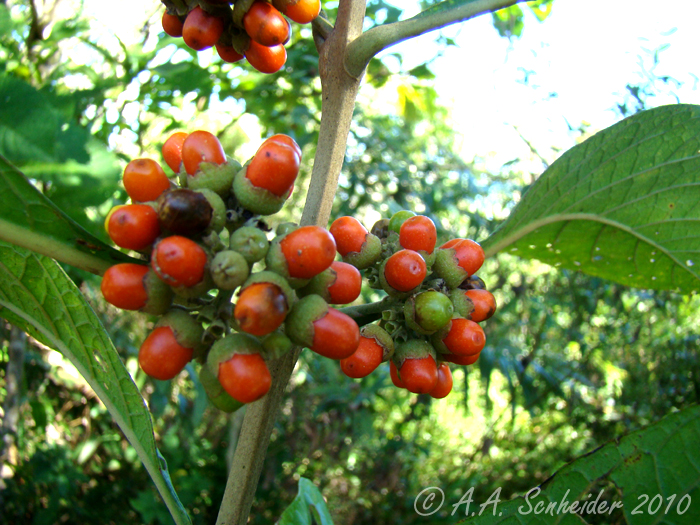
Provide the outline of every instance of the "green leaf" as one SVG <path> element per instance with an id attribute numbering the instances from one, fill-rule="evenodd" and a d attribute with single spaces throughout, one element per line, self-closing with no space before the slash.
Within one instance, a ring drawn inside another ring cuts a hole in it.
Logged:
<path id="1" fill-rule="evenodd" d="M 522 524 L 585 524 L 593 502 L 598 501 L 595 505 L 596 523 L 608 516 L 611 506 L 622 507 L 628 525 L 644 525 L 654 523 L 673 525 L 695 525 L 700 514 L 700 449 L 697 445 L 700 440 L 700 407 L 694 406 L 668 416 L 657 423 L 606 445 L 576 460 L 563 468 L 541 485 L 532 489 L 526 495 L 495 505 L 491 504 L 482 508 L 473 503 L 469 513 L 483 511 L 481 516 L 475 516 L 460 522 L 472 525 Z M 594 490 L 597 484 L 605 480 L 613 481 L 621 493 L 621 499 L 610 499 L 601 495 L 599 499 L 600 489 Z M 584 517 L 564 511 L 565 505 L 570 506 L 575 501 L 585 502 Z M 467 512 L 463 502 L 456 514 Z M 601 511 L 603 501 L 607 507 Z M 658 508 L 659 498 L 663 503 Z M 550 512 L 545 512 L 551 503 Z"/>
<path id="2" fill-rule="evenodd" d="M 129 257 L 105 244 L 90 234 L 66 215 L 30 183 L 24 175 L 7 161 L 4 157 L 0 156 L 0 239 L 37 252 L 73 266 L 101 275 L 108 268 L 118 262 L 143 262 Z"/>
<path id="3" fill-rule="evenodd" d="M 483 245 L 488 257 L 505 248 L 522 257 L 535 258 L 558 267 L 581 271 L 634 287 L 691 292 L 700 288 L 700 236 L 698 232 L 700 217 L 700 106 L 675 105 L 662 107 L 639 113 L 595 135 L 562 155 L 530 188 L 505 222 Z"/>
<path id="4" fill-rule="evenodd" d="M 105 405 L 143 462 L 177 524 L 189 524 L 190 521 L 171 484 L 166 464 L 156 447 L 150 415 L 138 389 L 129 375 L 103 326 L 80 292 L 55 261 L 48 258 L 0 241 L 0 316 L 24 330 L 40 342 L 61 352 L 78 370 Z"/>
<path id="5" fill-rule="evenodd" d="M 0 76 L 0 98 L 3 102 L 0 106 L 0 153 L 18 163 L 31 161 L 62 162 L 71 159 L 81 162 L 88 162 L 88 156 L 84 146 L 90 136 L 86 130 L 64 120 L 57 108 L 58 100 L 53 100 L 57 97 L 49 92 L 42 92 L 20 79 L 5 74 Z"/>
<path id="6" fill-rule="evenodd" d="M 289 506 L 283 513 L 276 525 L 312 525 L 316 523 L 320 525 L 333 525 L 332 519 L 328 510 L 324 499 L 317 487 L 309 480 L 302 477 L 299 481 L 299 489 L 298 494 Z"/>

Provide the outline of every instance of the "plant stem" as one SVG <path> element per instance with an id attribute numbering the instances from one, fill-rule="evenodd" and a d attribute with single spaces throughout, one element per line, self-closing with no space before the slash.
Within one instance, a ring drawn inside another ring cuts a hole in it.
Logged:
<path id="1" fill-rule="evenodd" d="M 300 224 L 326 226 L 329 218 L 346 149 L 347 139 L 362 71 L 353 76 L 348 75 L 344 68 L 344 59 L 349 44 L 361 34 L 366 5 L 365 0 L 340 0 L 335 28 L 320 46 L 319 68 L 322 85 L 322 116 L 317 149 L 308 196 Z M 295 348 L 285 356 L 270 363 L 272 386 L 267 395 L 247 408 L 236 451 L 216 524 L 221 525 L 242 525 L 247 522 L 274 423 L 281 405 L 286 386 L 302 348 Z"/>
<path id="2" fill-rule="evenodd" d="M 466 2 L 462 0 L 445 0 L 409 19 L 390 24 L 380 25 L 369 30 L 350 44 L 346 58 L 346 69 L 350 75 L 355 75 L 364 70 L 372 58 L 381 51 L 400 42 L 452 24 L 462 22 L 482 14 L 500 9 L 527 0 L 473 0 Z"/>

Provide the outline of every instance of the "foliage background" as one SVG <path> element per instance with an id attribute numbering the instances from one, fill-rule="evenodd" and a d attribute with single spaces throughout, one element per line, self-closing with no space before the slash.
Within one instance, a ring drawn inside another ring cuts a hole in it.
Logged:
<path id="1" fill-rule="evenodd" d="M 503 499 L 525 492 L 579 455 L 699 400 L 700 380 L 697 297 L 629 288 L 500 253 L 480 272 L 501 305 L 499 314 L 485 325 L 489 343 L 477 365 L 455 370 L 455 393 L 442 402 L 392 389 L 387 368 L 359 382 L 344 377 L 336 364 L 304 353 L 291 382 L 282 414 L 275 428 L 252 515 L 252 523 L 272 523 L 295 496 L 298 478 L 308 477 L 321 488 L 337 524 L 415 523 L 414 498 L 425 486 L 440 486 L 454 503 L 472 486 L 476 502 L 483 502 L 500 486 Z M 158 147 L 171 130 L 204 127 L 219 134 L 231 155 L 243 161 L 257 148 L 261 136 L 286 131 L 304 147 L 304 159 L 312 159 L 320 108 L 316 54 L 306 29 L 295 35 L 285 75 L 265 76 L 197 54 L 159 32 L 159 2 L 144 2 L 146 16 L 134 26 L 137 39 L 129 44 L 95 29 L 79 1 L 0 1 L 0 101 L 0 153 L 19 166 L 46 195 L 93 233 L 107 241 L 100 224 L 110 207 L 127 199 L 118 181 L 125 162 L 137 156 L 159 157 Z M 171 523 L 165 507 L 154 505 L 155 492 L 148 476 L 98 400 L 67 361 L 6 325 L 0 325 L 3 423 L 0 518 L 7 523 Z M 550 163 L 557 153 L 533 151 L 492 171 L 475 151 L 468 160 L 457 147 L 448 111 L 438 99 L 429 65 L 396 69 L 394 56 L 371 62 L 355 119 L 334 213 L 360 216 L 368 223 L 406 207 L 433 216 L 443 237 L 485 238 L 504 219 L 515 200 L 533 182 L 532 161 Z M 225 484 L 227 459 L 234 448 L 242 414 L 228 419 L 210 407 L 191 368 L 174 382 L 151 381 L 138 370 L 135 355 L 153 320 L 107 307 L 99 296 L 97 279 L 70 269 L 104 323 L 153 412 L 159 448 L 168 461 L 174 484 L 196 523 L 213 523 Z M 620 118 L 654 104 L 654 96 L 671 93 L 678 83 L 651 73 L 610 104 Z M 494 19 L 495 29 L 515 47 L 522 31 L 530 30 L 516 8 Z M 367 25 L 398 19 L 402 10 L 380 0 L 369 0 Z M 305 189 L 305 180 L 297 184 L 288 218 L 297 219 Z M 449 508 L 423 522 L 455 523 Z M 580 141 L 590 133 L 585 123 L 575 123 L 570 130 Z M 613 485 L 601 487 L 610 501 L 618 499 Z M 599 522 L 625 523 L 619 513 Z M 443 49 L 453 43 L 443 36 Z"/>

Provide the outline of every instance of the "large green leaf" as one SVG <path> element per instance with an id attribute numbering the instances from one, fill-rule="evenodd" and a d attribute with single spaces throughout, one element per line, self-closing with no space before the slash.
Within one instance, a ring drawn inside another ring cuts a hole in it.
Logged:
<path id="1" fill-rule="evenodd" d="M 610 507 L 622 508 L 628 525 L 664 524 L 669 525 L 697 525 L 700 512 L 700 407 L 694 406 L 669 416 L 657 423 L 604 446 L 566 466 L 540 486 L 532 489 L 525 495 L 506 502 L 494 503 L 498 495 L 491 497 L 491 502 L 472 502 L 468 512 L 471 517 L 463 521 L 469 525 L 552 524 L 586 524 L 594 506 L 596 517 L 590 519 L 596 523 L 608 523 L 603 518 L 610 515 Z M 621 493 L 621 499 L 599 498 L 600 489 L 592 490 L 602 480 L 613 481 Z M 586 506 L 581 515 L 565 511 L 576 501 L 585 502 Z M 467 513 L 465 497 L 463 502 L 454 515 Z"/>
<path id="2" fill-rule="evenodd" d="M 315 523 L 319 525 L 333 525 L 332 519 L 328 510 L 324 499 L 317 487 L 309 480 L 305 478 L 300 478 L 298 494 L 289 506 L 284 512 L 277 523 L 277 525 L 312 525 Z"/>
<path id="3" fill-rule="evenodd" d="M 150 415 L 142 397 L 123 364 L 105 329 L 80 292 L 56 262 L 48 258 L 5 243 L 0 241 L 0 316 L 24 330 L 42 343 L 61 352 L 79 371 L 105 405 L 143 462 L 175 520 L 179 524 L 188 524 L 190 521 L 171 484 L 166 464 L 156 447 Z"/>
<path id="4" fill-rule="evenodd" d="M 488 256 L 505 249 L 522 257 L 535 258 L 556 266 L 576 270 L 636 287 L 690 292 L 700 288 L 700 144 L 700 106 L 675 105 L 662 107 L 639 113 L 597 134 L 565 153 L 533 184 L 501 228 L 482 244 Z"/>
<path id="5" fill-rule="evenodd" d="M 30 183 L 25 176 L 0 155 L 0 239 L 46 255 L 73 266 L 101 275 L 108 268 L 118 262 L 139 262 L 112 248 L 90 234 L 66 215 Z"/>

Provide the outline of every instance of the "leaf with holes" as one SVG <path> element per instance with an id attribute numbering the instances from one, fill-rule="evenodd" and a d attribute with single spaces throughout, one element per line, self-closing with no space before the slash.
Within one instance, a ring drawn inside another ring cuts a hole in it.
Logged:
<path id="1" fill-rule="evenodd" d="M 470 509 L 482 514 L 459 522 L 471 525 L 540 525 L 602 523 L 617 509 L 624 513 L 625 523 L 636 525 L 659 523 L 671 525 L 696 525 L 700 512 L 700 450 L 697 446 L 700 436 L 700 407 L 694 406 L 668 416 L 655 424 L 610 443 L 570 463 L 538 487 L 534 487 L 523 496 L 494 505 L 496 497 L 491 496 L 491 504 Z M 613 482 L 621 494 L 603 491 L 604 482 Z M 466 504 L 462 504 L 455 514 L 465 512 Z"/>
<path id="2" fill-rule="evenodd" d="M 129 375 L 103 326 L 78 289 L 56 262 L 48 258 L 0 241 L 0 316 L 24 330 L 40 342 L 59 351 L 76 367 L 104 404 L 138 454 L 152 478 L 177 524 L 190 524 L 189 519 L 171 484 L 166 464 L 156 447 L 150 414 L 138 389 Z"/>
<path id="3" fill-rule="evenodd" d="M 700 106 L 676 105 L 662 107 L 639 113 L 597 134 L 565 153 L 533 184 L 501 228 L 482 244 L 488 257 L 504 249 L 523 257 L 535 258 L 558 267 L 573 269 L 635 287 L 689 292 L 700 289 L 700 117 Z"/>

